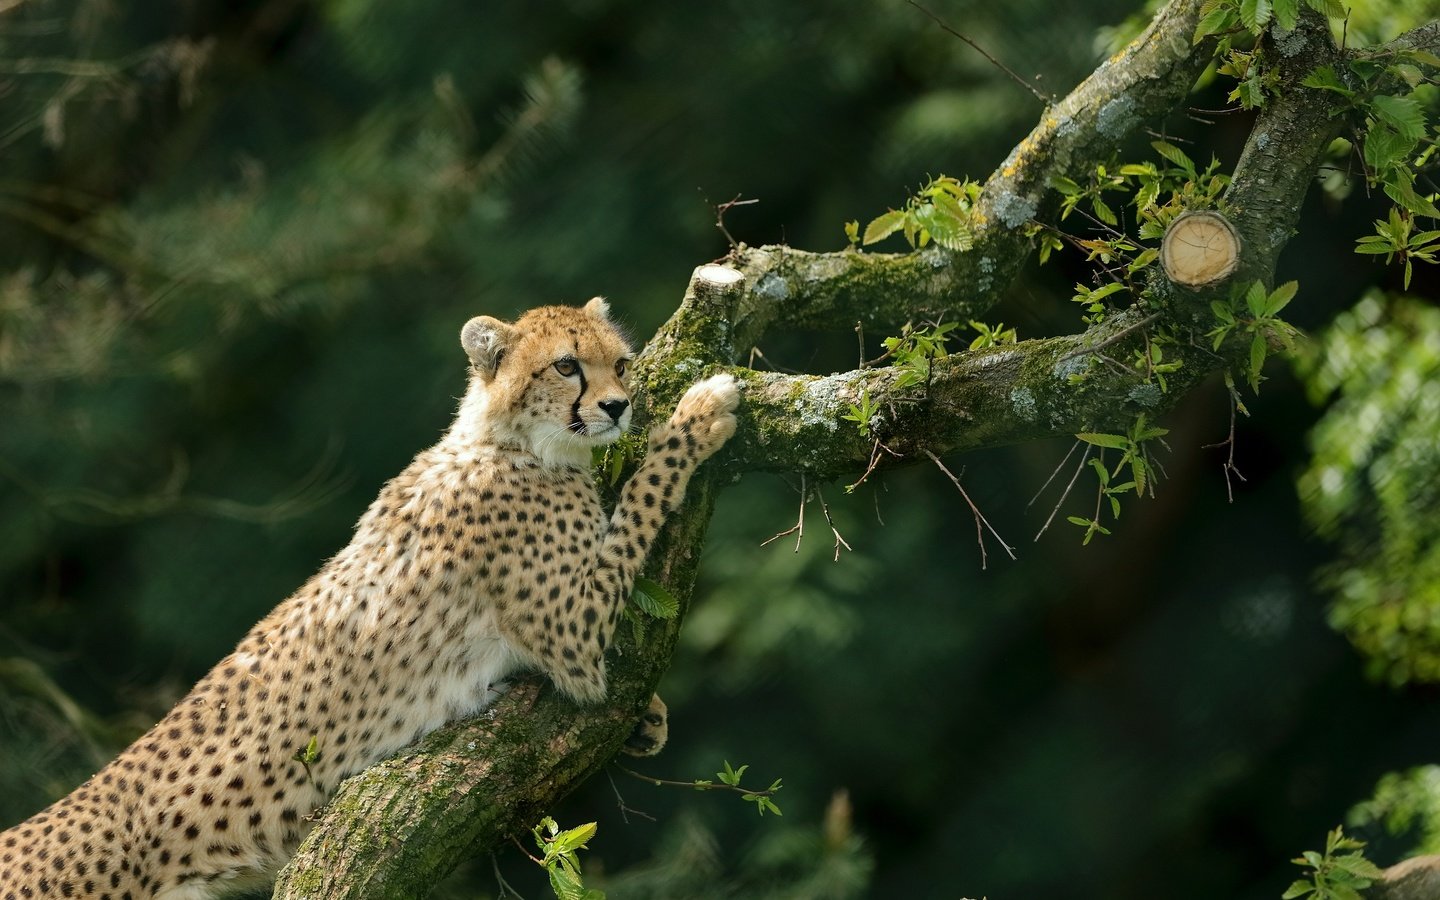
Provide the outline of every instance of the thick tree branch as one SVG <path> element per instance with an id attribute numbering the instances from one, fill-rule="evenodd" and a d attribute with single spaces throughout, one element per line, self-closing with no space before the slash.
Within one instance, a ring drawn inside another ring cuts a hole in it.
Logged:
<path id="1" fill-rule="evenodd" d="M 1000 299 L 1029 256 L 1030 242 L 1023 230 L 1032 220 L 1048 218 L 1057 201 L 1049 185 L 1052 177 L 1083 170 L 1105 159 L 1144 122 L 1170 112 L 1187 94 L 1213 53 L 1211 42 L 1192 43 L 1202 0 L 1173 0 L 1159 11 L 1143 34 L 1101 66 L 1057 105 L 1044 111 L 1040 121 L 987 180 L 974 217 L 974 248 L 960 253 L 933 246 L 919 253 L 887 254 L 854 252 L 809 253 L 782 246 L 740 247 L 731 254 L 730 263 L 744 273 L 749 288 L 741 301 L 735 332 L 736 347 L 747 349 L 770 330 L 845 326 L 857 321 L 891 323 L 904 321 L 925 310 L 949 309 L 961 318 L 981 316 Z"/>

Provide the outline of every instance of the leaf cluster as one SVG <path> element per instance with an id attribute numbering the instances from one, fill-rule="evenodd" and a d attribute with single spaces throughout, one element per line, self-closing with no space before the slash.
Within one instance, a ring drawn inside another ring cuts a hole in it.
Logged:
<path id="1" fill-rule="evenodd" d="M 596 833 L 598 826 L 593 822 L 562 831 L 552 817 L 546 815 L 532 831 L 536 845 L 543 855 L 535 861 L 546 870 L 552 889 L 559 900 L 606 900 L 603 892 L 585 887 L 578 853 Z"/>
<path id="2" fill-rule="evenodd" d="M 1233 335 L 1250 336 L 1250 350 L 1243 370 L 1253 392 L 1258 393 L 1263 366 L 1272 349 L 1292 350 L 1299 332 L 1293 325 L 1279 318 L 1279 314 L 1294 297 L 1298 289 L 1298 282 L 1290 281 L 1267 293 L 1263 283 L 1257 280 L 1244 292 L 1243 301 L 1235 295 L 1227 301 L 1212 301 L 1211 307 L 1218 324 L 1207 333 L 1216 351 Z"/>
<path id="3" fill-rule="evenodd" d="M 851 246 L 874 244 L 900 232 L 912 249 L 924 249 L 931 241 L 949 250 L 964 251 L 973 247 L 971 219 L 973 208 L 981 193 L 981 185 L 968 179 L 960 180 L 942 174 L 932 179 L 899 209 L 892 209 L 870 221 L 861 235 L 858 220 L 846 223 L 845 230 Z"/>
<path id="4" fill-rule="evenodd" d="M 712 780 L 698 779 L 693 782 L 695 789 L 702 791 L 717 789 L 723 786 L 739 792 L 743 801 L 754 803 L 759 815 L 763 816 L 768 811 L 777 816 L 783 815 L 779 807 L 773 802 L 772 797 L 782 786 L 782 779 L 776 778 L 768 788 L 756 791 L 742 787 L 740 782 L 749 764 L 742 764 L 738 769 L 733 767 L 725 760 L 721 771 L 716 773 L 719 785 Z"/>
<path id="5" fill-rule="evenodd" d="M 903 326 L 901 335 L 888 337 L 882 343 L 888 357 L 899 372 L 894 384 L 895 389 L 902 389 L 919 384 L 929 385 L 931 374 L 932 360 L 947 353 L 947 343 L 952 332 L 959 327 L 958 321 L 927 326 L 916 327 L 909 323 Z"/>
<path id="6" fill-rule="evenodd" d="M 1266 46 L 1257 39 L 1272 26 L 1288 31 L 1295 28 L 1304 5 L 1329 18 L 1344 19 L 1347 12 L 1338 0 L 1282 0 L 1207 0 L 1200 10 L 1201 16 L 1193 38 L 1196 44 L 1210 37 L 1217 37 L 1216 55 L 1220 61 L 1216 72 L 1236 79 L 1236 86 L 1227 97 L 1247 110 L 1263 106 L 1267 98 L 1276 94 L 1280 84 L 1279 75 L 1271 64 Z M 1236 37 L 1246 41 L 1247 47 L 1234 47 Z"/>
<path id="7" fill-rule="evenodd" d="M 1143 412 L 1134 421 L 1125 434 L 1087 432 L 1077 433 L 1076 438 L 1094 447 L 1101 448 L 1099 457 L 1089 459 L 1088 464 L 1096 474 L 1098 485 L 1096 510 L 1091 517 L 1071 516 L 1066 520 L 1085 529 L 1083 544 L 1088 544 L 1096 533 L 1109 535 L 1110 531 L 1101 522 L 1102 503 L 1107 500 L 1113 519 L 1118 519 L 1121 512 L 1121 495 L 1132 492 L 1138 496 L 1144 496 L 1148 490 L 1152 496 L 1155 473 L 1146 443 L 1160 438 L 1169 433 L 1168 429 L 1149 425 Z M 1113 467 L 1107 467 L 1103 457 L 1106 449 L 1119 450 L 1120 457 Z M 1128 480 L 1120 481 L 1126 474 L 1128 468 Z"/>
<path id="8" fill-rule="evenodd" d="M 1374 881 L 1383 877 L 1383 872 L 1361 852 L 1365 842 L 1343 836 L 1343 828 L 1337 827 L 1327 835 L 1325 852 L 1308 851 L 1291 861 L 1297 865 L 1312 869 L 1306 878 L 1295 881 L 1282 895 L 1282 900 L 1306 897 L 1312 897 L 1316 900 L 1363 900 L 1362 891 L 1370 887 Z"/>

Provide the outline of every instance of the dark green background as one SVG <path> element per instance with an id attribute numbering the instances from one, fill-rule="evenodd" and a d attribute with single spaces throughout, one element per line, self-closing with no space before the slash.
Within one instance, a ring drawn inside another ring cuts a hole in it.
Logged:
<path id="1" fill-rule="evenodd" d="M 443 430 L 464 384 L 457 330 L 469 316 L 605 295 L 641 341 L 675 308 L 691 268 L 726 252 L 712 207 L 735 196 L 759 199 L 725 218 L 736 239 L 826 251 L 844 246 L 843 222 L 883 213 L 933 173 L 985 177 L 1042 112 L 1032 97 L 904 2 L 486 3 L 364 0 L 115 4 L 34 0 L 0 14 L 0 821 L 14 823 L 70 789 L 155 718 L 253 623 L 339 547 L 378 487 Z M 968 507 L 933 467 L 886 471 L 850 495 L 830 485 L 822 493 L 853 551 L 833 563 L 825 520 L 812 502 L 799 554 L 790 539 L 760 544 L 795 521 L 798 479 L 750 477 L 723 494 L 693 615 L 663 692 L 672 707 L 672 746 L 643 770 L 667 778 L 707 777 L 727 758 L 761 782 L 783 776 L 782 819 L 763 819 L 735 798 L 656 789 L 614 774 L 626 802 L 659 820 L 623 822 L 604 776 L 553 813 L 565 826 L 598 819 L 589 871 L 615 874 L 610 896 L 747 896 L 1170 898 L 1276 897 L 1298 872 L 1286 860 L 1316 845 L 1384 771 L 1436 760 L 1440 723 L 1430 690 L 1375 686 L 1346 642 L 1327 628 L 1313 573 L 1333 552 L 1301 523 L 1294 484 L 1317 411 L 1280 362 L 1239 428 L 1234 504 L 1220 474 L 1229 405 L 1218 382 L 1185 399 L 1173 416 L 1156 500 L 1128 503 L 1115 535 L 1085 548 L 1064 517 L 1094 503 L 1086 481 L 1038 543 L 1057 485 L 1028 505 L 1070 447 L 1066 440 L 972 454 L 949 463 L 1020 559 L 1009 562 L 993 544 L 983 572 Z M 1131 2 L 934 2 L 935 11 L 1047 90 L 1064 93 L 1106 56 L 1104 28 L 1138 12 Z M 1280 275 L 1302 280 L 1294 321 L 1316 331 L 1374 282 L 1398 287 L 1395 274 L 1348 251 L 1385 207 L 1359 189 L 1343 202 L 1314 193 Z M 995 315 L 1030 337 L 1078 329 L 1069 286 L 1091 276 L 1081 260 L 1028 268 Z M 843 328 L 831 335 L 778 335 L 760 347 L 772 365 L 816 373 L 854 366 L 855 335 Z M 1251 117 L 1178 113 L 1152 127 L 1232 167 Z M 825 852 L 819 821 L 834 791 L 849 790 L 856 843 Z M 445 888 L 456 898 L 494 894 L 490 863 L 482 858 Z M 500 864 L 528 898 L 545 894 L 531 866 L 507 849 Z M 1191 98 L 1200 110 L 1227 105 L 1214 84 Z M 79 75 L 56 61 L 105 60 L 109 69 Z M 1412 291 L 1433 297 L 1436 281 L 1422 270 Z M 1148 136 L 1126 151 L 1146 159 Z"/>

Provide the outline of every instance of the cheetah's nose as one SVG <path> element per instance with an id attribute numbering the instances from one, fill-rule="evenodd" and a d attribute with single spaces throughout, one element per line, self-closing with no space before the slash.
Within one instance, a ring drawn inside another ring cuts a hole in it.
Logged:
<path id="1" fill-rule="evenodd" d="M 606 400 L 598 402 L 599 407 L 609 415 L 613 421 L 618 423 L 622 415 L 629 405 L 629 400 L 619 399 L 621 400 Z"/>

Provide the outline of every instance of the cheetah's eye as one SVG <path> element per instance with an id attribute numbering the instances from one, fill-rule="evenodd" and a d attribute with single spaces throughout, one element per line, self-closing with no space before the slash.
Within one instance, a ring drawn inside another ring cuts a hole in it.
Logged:
<path id="1" fill-rule="evenodd" d="M 623 359 L 618 360 L 615 366 L 615 372 L 617 376 L 624 376 L 627 369 L 628 360 L 621 358 Z"/>
<path id="2" fill-rule="evenodd" d="M 570 377 L 576 375 L 579 371 L 579 366 L 578 361 L 571 357 L 567 357 L 559 360 L 554 363 L 555 370 L 564 377 Z"/>

